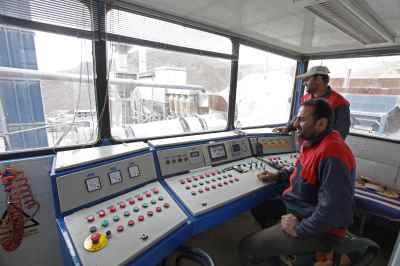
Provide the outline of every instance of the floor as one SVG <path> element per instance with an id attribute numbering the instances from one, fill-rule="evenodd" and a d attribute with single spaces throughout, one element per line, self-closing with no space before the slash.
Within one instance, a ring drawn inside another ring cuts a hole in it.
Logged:
<path id="1" fill-rule="evenodd" d="M 260 230 L 260 228 L 249 212 L 247 212 L 216 227 L 191 238 L 186 244 L 188 246 L 201 248 L 209 254 L 213 259 L 216 266 L 240 266 L 237 247 L 240 240 L 246 235 L 252 232 Z M 374 221 L 370 221 L 366 224 L 365 231 L 365 236 L 370 238 L 377 242 L 383 249 L 372 265 L 373 266 L 387 266 L 389 262 L 392 250 L 398 233 L 384 224 L 376 225 Z M 181 266 L 194 266 L 199 265 L 188 260 L 182 260 Z M 169 266 L 175 265 L 176 254 L 170 257 L 167 264 Z M 353 229 L 356 232 L 358 229 L 356 224 Z"/>

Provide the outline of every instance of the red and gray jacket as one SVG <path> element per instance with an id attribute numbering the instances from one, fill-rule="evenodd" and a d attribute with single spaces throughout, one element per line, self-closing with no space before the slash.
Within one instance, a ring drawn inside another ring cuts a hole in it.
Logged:
<path id="1" fill-rule="evenodd" d="M 292 213 L 301 220 L 296 229 L 298 236 L 302 238 L 313 236 L 323 235 L 329 233 L 339 236 L 344 236 L 346 229 L 353 223 L 353 203 L 356 163 L 351 150 L 336 130 L 326 130 L 315 139 L 303 142 L 299 156 L 289 180 L 290 184 L 288 188 L 284 191 L 282 196 L 289 213 Z M 281 172 L 282 177 L 290 173 Z"/>
<path id="2" fill-rule="evenodd" d="M 326 100 L 330 105 L 334 113 L 334 117 L 333 121 L 332 128 L 340 132 L 344 140 L 346 138 L 349 132 L 350 124 L 351 124 L 350 117 L 350 103 L 341 95 L 332 89 L 329 85 L 327 88 L 327 93 L 320 97 L 321 98 Z M 301 99 L 301 104 L 305 103 L 304 102 L 313 98 L 312 94 L 306 93 Z M 288 126 L 292 130 L 294 130 L 293 125 L 294 121 L 291 121 Z"/>

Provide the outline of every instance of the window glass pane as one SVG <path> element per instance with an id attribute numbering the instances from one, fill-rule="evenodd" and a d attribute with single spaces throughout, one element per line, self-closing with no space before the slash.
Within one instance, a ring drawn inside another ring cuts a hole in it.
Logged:
<path id="1" fill-rule="evenodd" d="M 91 41 L 59 35 L 7 27 L 0 25 L 0 152 L 27 150 L 38 148 L 55 147 L 75 145 L 84 145 L 94 142 L 97 138 L 97 119 L 95 106 L 93 72 L 92 47 Z"/>
<path id="2" fill-rule="evenodd" d="M 328 67 L 330 71 L 330 83 L 332 87 L 346 97 L 350 101 L 351 121 L 351 132 L 362 134 L 400 140 L 400 56 L 389 56 L 387 57 L 351 58 L 345 59 L 315 60 L 310 62 L 309 68 L 316 65 L 324 65 Z"/>
<path id="3" fill-rule="evenodd" d="M 221 59 L 185 53 L 168 51 L 131 45 L 113 43 L 108 42 L 108 52 L 110 68 L 110 78 L 109 91 L 111 115 L 112 133 L 113 137 L 123 139 L 142 138 L 219 130 L 225 129 L 227 125 L 227 118 L 230 76 L 230 60 Z"/>
<path id="4" fill-rule="evenodd" d="M 232 54 L 232 44 L 229 38 L 206 32 L 159 20 L 119 10 L 113 9 L 107 14 L 107 32 L 130 37 L 153 41 L 191 48 L 223 53 L 228 54 Z"/>
<path id="5" fill-rule="evenodd" d="M 239 53 L 239 66 L 237 87 L 235 125 L 237 127 L 246 127 L 268 125 L 288 122 L 290 114 L 291 100 L 294 84 L 294 80 L 297 61 L 257 49 L 241 45 Z"/>

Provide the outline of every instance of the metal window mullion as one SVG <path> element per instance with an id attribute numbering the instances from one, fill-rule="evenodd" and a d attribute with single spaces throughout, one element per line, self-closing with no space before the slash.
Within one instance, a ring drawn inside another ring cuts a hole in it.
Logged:
<path id="1" fill-rule="evenodd" d="M 191 48 L 174 45 L 141 39 L 120 35 L 111 33 L 106 33 L 106 39 L 115 42 L 127 44 L 137 45 L 160 49 L 186 53 L 199 55 L 219 58 L 226 59 L 230 60 L 234 58 L 234 55 L 226 54 Z"/>
<path id="2" fill-rule="evenodd" d="M 290 119 L 291 122 L 297 113 L 300 106 L 300 102 L 304 91 L 304 87 L 302 84 L 302 80 L 298 79 L 295 78 L 294 87 L 292 97 L 292 104 L 291 108 Z M 302 59 L 297 61 L 296 72 L 295 77 L 307 71 L 309 61 L 306 59 Z"/>
<path id="3" fill-rule="evenodd" d="M 11 17 L 3 15 L 0 15 L 0 24 L 4 25 L 8 25 L 16 27 L 21 28 L 46 32 L 58 34 L 92 40 L 98 38 L 98 34 L 92 31 L 78 29 L 61 26 L 54 25 L 40 22 L 27 20 L 19 18 Z"/>
<path id="4" fill-rule="evenodd" d="M 235 127 L 234 123 L 235 118 L 236 102 L 237 82 L 238 78 L 238 69 L 239 51 L 239 47 L 240 45 L 238 40 L 236 39 L 232 39 L 232 53 L 234 58 L 231 59 L 231 69 L 230 90 L 229 96 L 228 111 L 228 122 L 227 129 L 232 131 Z"/>
<path id="5" fill-rule="evenodd" d="M 98 124 L 98 129 L 99 139 L 103 141 L 111 139 L 111 130 L 109 102 L 108 91 L 108 72 L 107 48 L 107 44 L 105 38 L 99 38 L 94 40 L 94 57 L 96 77 L 94 80 L 95 82 L 95 86 L 96 104 Z M 97 34 L 100 36 L 104 35 L 105 23 L 106 19 L 105 14 L 105 5 L 103 1 L 98 1 L 97 4 L 96 12 L 94 12 L 94 19 L 96 19 L 98 24 Z"/>

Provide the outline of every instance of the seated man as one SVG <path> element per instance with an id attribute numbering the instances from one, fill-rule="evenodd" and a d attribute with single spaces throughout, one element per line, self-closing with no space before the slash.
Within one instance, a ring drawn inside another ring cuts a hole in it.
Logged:
<path id="1" fill-rule="evenodd" d="M 280 217 L 280 222 L 271 227 L 245 237 L 240 244 L 240 249 L 242 265 L 257 265 L 261 262 L 268 263 L 260 265 L 280 265 L 278 255 L 292 255 L 316 252 L 330 238 L 335 236 L 340 237 L 344 236 L 347 228 L 353 223 L 353 206 L 355 166 L 355 159 L 350 149 L 337 131 L 331 129 L 332 117 L 332 109 L 324 99 L 312 99 L 303 103 L 294 125 L 298 129 L 300 137 L 304 140 L 300 150 L 300 155 L 296 163 L 295 168 L 290 177 L 290 185 L 281 195 L 286 208 L 271 208 L 263 206 L 258 206 L 254 212 L 264 212 L 260 215 L 255 214 L 256 218 L 271 216 Z M 260 180 L 266 182 L 276 181 L 288 178 L 290 173 L 284 170 L 275 175 L 267 171 L 257 175 Z M 280 214 L 271 213 L 271 209 Z"/>

